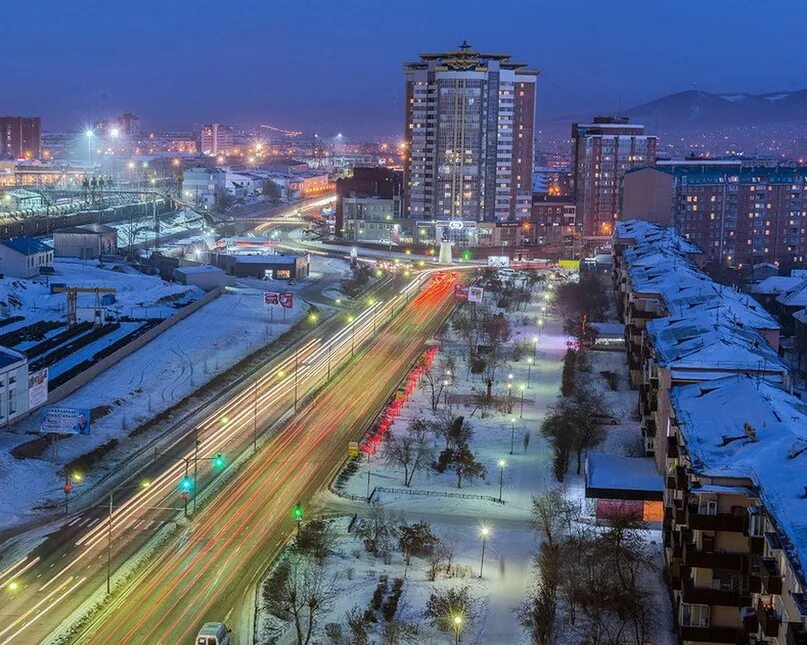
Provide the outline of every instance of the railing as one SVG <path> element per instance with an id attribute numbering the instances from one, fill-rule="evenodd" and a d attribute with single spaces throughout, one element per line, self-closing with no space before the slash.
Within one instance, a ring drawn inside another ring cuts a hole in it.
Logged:
<path id="1" fill-rule="evenodd" d="M 505 502 L 495 497 L 489 496 L 441 491 L 436 491 L 413 489 L 404 489 L 376 486 L 373 490 L 369 499 L 372 500 L 377 492 L 382 492 L 396 494 L 403 494 L 423 496 L 441 497 L 463 499 L 478 499 L 492 502 L 503 505 Z"/>
<path id="2" fill-rule="evenodd" d="M 760 599 L 757 605 L 757 612 L 759 619 L 761 629 L 764 636 L 774 638 L 778 636 L 781 623 L 781 617 L 777 615 L 773 607 L 765 605 Z"/>

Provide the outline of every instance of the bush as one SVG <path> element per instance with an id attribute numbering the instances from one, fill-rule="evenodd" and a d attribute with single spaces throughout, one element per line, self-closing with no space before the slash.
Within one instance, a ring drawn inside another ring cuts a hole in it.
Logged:
<path id="1" fill-rule="evenodd" d="M 619 381 L 618 374 L 612 371 L 601 371 L 600 374 L 606 381 L 611 391 L 618 391 L 619 387 Z"/>
<path id="2" fill-rule="evenodd" d="M 343 637 L 342 626 L 338 623 L 327 623 L 325 626 L 325 633 L 329 640 L 332 645 L 341 645 L 343 642 Z"/>
<path id="3" fill-rule="evenodd" d="M 282 619 L 286 619 L 287 613 L 283 608 L 283 602 L 280 595 L 288 580 L 291 571 L 289 563 L 285 560 L 281 560 L 263 585 L 263 599 L 269 611 L 273 614 Z"/>
<path id="4" fill-rule="evenodd" d="M 458 615 L 464 616 L 467 624 L 471 616 L 472 605 L 468 586 L 443 590 L 433 591 L 428 599 L 424 615 L 443 632 L 451 629 L 453 616 Z"/>
<path id="5" fill-rule="evenodd" d="M 382 610 L 382 614 L 385 620 L 389 622 L 394 618 L 399 602 L 399 600 L 403 590 L 403 584 L 404 582 L 402 578 L 396 578 L 393 585 L 393 589 L 387 601 L 384 605 Z"/>
<path id="6" fill-rule="evenodd" d="M 386 593 L 388 580 L 387 576 L 383 574 L 380 578 L 371 600 L 371 607 L 376 611 L 380 609 L 382 605 L 383 599 Z"/>
<path id="7" fill-rule="evenodd" d="M 339 473 L 334 484 L 334 488 L 339 491 L 342 491 L 349 480 L 357 471 L 359 467 L 360 457 L 355 457 L 348 460 L 344 467 Z"/>

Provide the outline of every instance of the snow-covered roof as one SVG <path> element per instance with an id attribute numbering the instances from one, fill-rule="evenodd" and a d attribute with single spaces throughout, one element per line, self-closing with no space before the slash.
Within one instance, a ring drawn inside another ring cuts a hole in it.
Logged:
<path id="1" fill-rule="evenodd" d="M 791 563 L 799 574 L 804 586 L 807 563 L 807 499 L 803 496 L 807 482 L 807 404 L 781 389 L 747 376 L 737 375 L 704 384 L 686 385 L 671 389 L 670 398 L 679 429 L 684 439 L 694 473 L 703 477 L 748 479 L 756 488 L 763 504 L 778 529 Z"/>
<path id="2" fill-rule="evenodd" d="M 201 265 L 199 266 L 186 266 L 177 268 L 175 272 L 185 275 L 210 273 L 215 274 L 220 274 L 225 272 L 217 267 L 209 265 Z"/>
<path id="3" fill-rule="evenodd" d="M 598 335 L 611 335 L 624 336 L 625 327 L 624 324 L 618 323 L 595 322 L 591 322 L 587 325 Z"/>
<path id="4" fill-rule="evenodd" d="M 663 481 L 656 468 L 655 460 L 651 458 L 617 456 L 607 454 L 589 453 L 586 459 L 586 487 L 596 489 L 626 490 L 663 493 Z"/>
<path id="5" fill-rule="evenodd" d="M 23 255 L 29 256 L 52 251 L 52 247 L 36 239 L 28 237 L 19 237 L 0 241 L 1 244 Z"/>
<path id="6" fill-rule="evenodd" d="M 792 288 L 801 282 L 802 278 L 796 277 L 775 275 L 767 278 L 761 281 L 752 287 L 751 293 L 761 295 L 778 295 Z"/>
<path id="7" fill-rule="evenodd" d="M 652 244 L 658 248 L 666 248 L 682 254 L 698 254 L 703 253 L 696 245 L 678 234 L 673 227 L 666 227 L 654 222 L 639 220 L 617 221 L 614 231 L 614 241 L 634 241 L 637 246 Z"/>
<path id="8" fill-rule="evenodd" d="M 784 373 L 788 370 L 781 362 L 777 353 L 755 329 L 728 319 L 710 316 L 708 311 L 702 310 L 692 315 L 654 319 L 648 322 L 645 329 L 656 359 L 661 366 L 671 370 L 690 370 L 731 371 L 740 370 Z"/>
<path id="9" fill-rule="evenodd" d="M 23 362 L 27 359 L 24 355 L 12 349 L 0 346 L 0 368 L 5 368 L 13 365 L 17 363 Z"/>
<path id="10" fill-rule="evenodd" d="M 779 304 L 790 307 L 807 307 L 807 279 L 801 279 L 799 283 L 779 295 L 776 299 Z"/>
<path id="11" fill-rule="evenodd" d="M 797 321 L 803 324 L 807 324 L 807 309 L 803 309 L 803 310 L 795 312 L 793 316 Z"/>

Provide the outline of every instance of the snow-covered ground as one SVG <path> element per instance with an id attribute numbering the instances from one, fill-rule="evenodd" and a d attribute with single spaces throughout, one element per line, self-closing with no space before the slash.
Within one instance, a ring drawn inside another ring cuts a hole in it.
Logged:
<path id="1" fill-rule="evenodd" d="M 64 464 L 112 438 L 121 442 L 113 455 L 91 473 L 81 486 L 92 486 L 93 482 L 125 460 L 127 455 L 147 441 L 147 437 L 128 437 L 131 430 L 175 404 L 213 378 L 285 332 L 304 316 L 309 307 L 303 292 L 311 285 L 310 281 L 300 281 L 295 288 L 300 295 L 284 317 L 280 311 L 275 311 L 271 326 L 269 313 L 263 304 L 262 292 L 280 287 L 261 280 L 260 288 L 242 287 L 225 293 L 175 325 L 142 348 L 60 402 L 59 406 L 85 408 L 111 405 L 111 411 L 92 423 L 92 436 L 74 436 L 60 441 L 56 458 L 49 450 L 39 459 L 16 460 L 8 453 L 12 447 L 34 438 L 39 419 L 35 414 L 15 424 L 11 431 L 0 431 L 0 489 L 16 492 L 0 498 L 0 526 L 9 526 L 31 516 L 31 509 L 52 500 L 61 500 L 63 479 L 56 474 Z M 322 265 L 317 258 L 314 267 L 320 278 L 328 274 L 338 284 L 345 262 L 329 259 Z M 137 296 L 132 276 L 116 274 L 125 286 L 123 293 L 129 302 Z M 152 277 L 142 276 L 169 291 L 188 287 L 170 285 Z"/>
<path id="2" fill-rule="evenodd" d="M 492 393 L 506 398 L 508 381 L 513 381 L 513 413 L 478 410 L 471 395 L 485 388 L 479 378 L 469 376 L 460 344 L 448 335 L 434 363 L 439 366 L 447 353 L 455 356 L 456 368 L 446 391 L 452 414 L 463 415 L 474 431 L 470 447 L 487 469 L 485 480 L 464 481 L 458 490 L 455 476 L 449 471 L 439 474 L 427 465 L 415 473 L 410 490 L 429 494 L 408 494 L 403 484 L 403 469 L 385 463 L 379 454 L 361 460 L 357 470 L 341 487 L 342 498 L 328 491 L 316 503 L 324 515 L 357 513 L 361 519 L 370 513 L 367 504 L 349 496 L 364 497 L 374 489 L 373 504 L 382 506 L 386 513 L 409 523 L 426 520 L 436 535 L 452 545 L 463 578 L 439 574 L 435 583 L 428 580 L 428 562 L 415 559 L 407 571 L 399 618 L 420 628 L 416 640 L 426 643 L 452 643 L 455 635 L 437 631 L 424 620 L 423 611 L 430 593 L 435 589 L 467 586 L 476 603 L 476 613 L 462 628 L 462 643 L 529 643 L 529 638 L 514 612 L 525 599 L 535 576 L 531 558 L 540 545 L 531 523 L 531 496 L 555 484 L 549 451 L 538 427 L 559 393 L 561 367 L 567 341 L 561 322 L 542 310 L 542 298 L 522 312 L 509 314 L 515 340 L 530 340 L 540 334 L 537 354 L 530 365 L 531 353 L 500 370 Z M 334 606 L 320 622 L 319 642 L 327 642 L 321 630 L 326 623 L 341 623 L 346 634 L 345 613 L 356 604 L 364 612 L 382 573 L 392 579 L 405 576 L 401 556 L 396 550 L 388 564 L 368 554 L 357 537 L 344 533 L 335 554 L 327 561 L 325 575 L 337 574 L 341 591 Z M 594 381 L 624 423 L 609 427 L 609 438 L 598 450 L 622 455 L 638 432 L 638 423 L 631 418 L 636 396 L 627 386 L 623 354 L 598 352 L 592 355 Z M 410 419 L 432 417 L 430 387 L 425 382 L 413 394 L 391 426 L 392 434 L 406 433 Z M 583 503 L 584 481 L 571 470 L 565 482 L 568 496 Z M 671 642 L 666 608 L 659 619 L 657 644 Z M 619 373 L 619 390 L 611 391 L 598 371 L 607 369 Z M 487 529 L 484 576 L 479 579 L 483 526 Z M 384 620 L 379 619 L 370 642 L 379 642 Z M 660 577 L 652 582 L 663 598 L 663 584 Z M 660 544 L 658 532 L 649 531 L 649 540 Z M 525 385 L 523 415 L 521 411 L 521 385 Z M 501 475 L 503 504 L 497 503 Z M 396 488 L 397 492 L 379 492 L 377 487 Z M 545 324 L 540 330 L 536 320 L 545 315 Z M 264 611 L 261 620 L 264 627 L 269 623 Z M 441 448 L 440 440 L 436 441 L 435 458 Z M 446 408 L 444 391 L 440 408 Z"/>

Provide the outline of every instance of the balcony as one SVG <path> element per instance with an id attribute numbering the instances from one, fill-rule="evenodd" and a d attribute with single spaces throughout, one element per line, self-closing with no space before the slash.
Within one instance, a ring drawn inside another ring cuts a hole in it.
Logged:
<path id="1" fill-rule="evenodd" d="M 778 636 L 781 623 L 781 618 L 776 612 L 772 606 L 765 605 L 760 600 L 757 605 L 757 614 L 759 618 L 760 628 L 764 636 L 774 638 Z"/>
<path id="2" fill-rule="evenodd" d="M 759 628 L 759 619 L 756 610 L 750 607 L 741 609 L 741 616 L 743 627 L 743 631 L 748 634 L 752 634 L 757 635 Z"/>
<path id="3" fill-rule="evenodd" d="M 761 536 L 751 536 L 750 539 L 750 546 L 749 550 L 752 555 L 763 555 L 764 551 L 765 538 Z"/>
<path id="4" fill-rule="evenodd" d="M 749 594 L 742 594 L 738 591 L 698 587 L 694 587 L 691 577 L 683 581 L 682 592 L 682 601 L 691 604 L 700 604 L 726 606 L 735 607 L 746 607 L 751 605 L 751 598 Z"/>
<path id="5" fill-rule="evenodd" d="M 692 641 L 716 643 L 729 643 L 737 645 L 744 645 L 748 643 L 747 635 L 742 631 L 736 628 L 715 626 L 703 627 L 679 626 L 678 631 L 678 636 L 680 641 Z"/>
<path id="6" fill-rule="evenodd" d="M 747 555 L 740 553 L 730 553 L 715 551 L 698 550 L 694 544 L 687 544 L 684 550 L 683 557 L 684 566 L 714 569 L 727 569 L 742 572 L 747 572 L 749 563 Z"/>
<path id="7" fill-rule="evenodd" d="M 766 594 L 775 595 L 780 595 L 782 592 L 783 582 L 781 573 L 780 573 L 777 561 L 773 558 L 761 558 L 760 560 L 762 576 L 761 574 L 763 588 Z"/>
<path id="8" fill-rule="evenodd" d="M 714 515 L 700 514 L 696 505 L 690 505 L 689 510 L 689 528 L 701 530 L 714 531 L 743 532 L 747 523 L 747 517 L 746 513 L 738 514 L 719 513 Z"/>
<path id="9" fill-rule="evenodd" d="M 787 624 L 786 639 L 786 645 L 807 645 L 807 631 L 801 622 L 791 622 Z"/>
<path id="10" fill-rule="evenodd" d="M 667 458 L 676 458 L 679 456 L 679 452 L 678 445 L 676 437 L 672 436 L 667 436 Z"/>
<path id="11" fill-rule="evenodd" d="M 676 489 L 686 489 L 688 485 L 688 476 L 685 467 L 681 466 L 677 466 L 675 471 L 676 479 Z"/>

